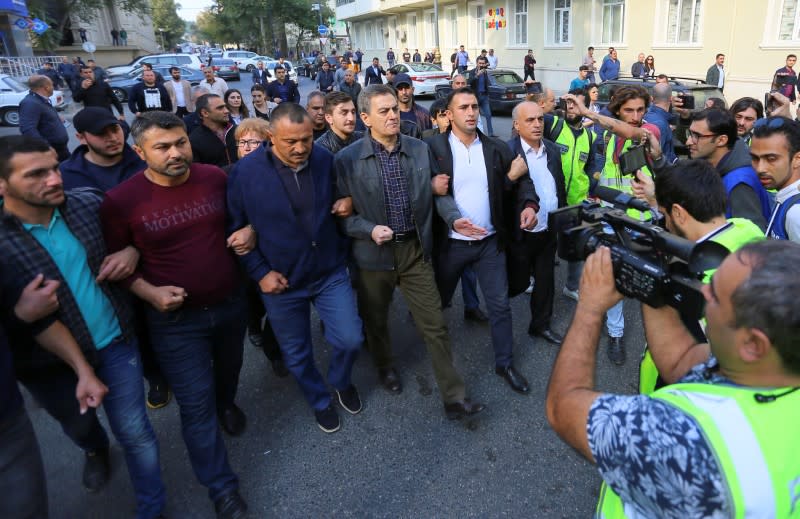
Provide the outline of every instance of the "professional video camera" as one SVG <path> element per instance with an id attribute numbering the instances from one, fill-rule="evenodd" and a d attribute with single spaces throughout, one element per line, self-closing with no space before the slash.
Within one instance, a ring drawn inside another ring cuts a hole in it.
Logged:
<path id="1" fill-rule="evenodd" d="M 704 304 L 700 280 L 706 270 L 717 268 L 728 253 L 727 249 L 717 243 L 708 241 L 696 243 L 669 233 L 659 226 L 633 219 L 626 214 L 625 209 L 635 209 L 646 212 L 652 210 L 647 203 L 615 189 L 598 186 L 593 194 L 614 207 L 604 207 L 599 203 L 589 203 L 563 208 L 550 213 L 548 218 L 555 230 L 559 232 L 559 257 L 569 261 L 581 261 L 601 246 L 609 247 L 611 254 L 616 287 L 623 295 L 637 299 L 653 307 L 668 305 L 680 309 L 683 314 L 698 319 L 702 316 Z"/>

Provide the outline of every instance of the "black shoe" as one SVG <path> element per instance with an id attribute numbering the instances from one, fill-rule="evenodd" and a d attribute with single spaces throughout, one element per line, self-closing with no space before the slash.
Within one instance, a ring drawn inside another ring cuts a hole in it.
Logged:
<path id="1" fill-rule="evenodd" d="M 348 388 L 342 391 L 336 390 L 336 392 L 339 402 L 344 409 L 351 414 L 358 414 L 362 409 L 362 403 L 356 388 L 351 384 Z"/>
<path id="2" fill-rule="evenodd" d="M 85 451 L 86 458 L 82 478 L 82 482 L 85 489 L 90 492 L 97 492 L 105 485 L 109 478 L 110 471 L 109 452 L 109 448 L 91 451 Z"/>
<path id="3" fill-rule="evenodd" d="M 529 393 L 529 386 L 527 380 L 511 365 L 504 367 L 496 366 L 495 373 L 504 379 L 514 391 L 524 394 Z"/>
<path id="4" fill-rule="evenodd" d="M 285 365 L 285 364 L 282 358 L 270 361 L 272 368 L 273 373 L 280 378 L 284 378 L 288 376 L 289 372 Z"/>
<path id="5" fill-rule="evenodd" d="M 214 503 L 217 519 L 240 519 L 246 516 L 248 508 L 245 502 L 238 492 L 239 491 L 233 491 L 217 499 Z"/>
<path id="6" fill-rule="evenodd" d="M 393 393 L 398 394 L 402 392 L 402 383 L 397 371 L 393 368 L 388 368 L 386 369 L 379 369 L 378 373 L 381 384 L 389 391 Z"/>
<path id="7" fill-rule="evenodd" d="M 252 345 L 253 346 L 257 348 L 262 348 L 263 346 L 263 339 L 261 335 L 261 333 L 250 333 L 248 336 L 250 341 Z"/>
<path id="8" fill-rule="evenodd" d="M 610 337 L 608 344 L 607 354 L 610 361 L 614 364 L 620 366 L 624 364 L 626 359 L 626 356 L 622 337 Z"/>
<path id="9" fill-rule="evenodd" d="M 318 426 L 326 433 L 332 433 L 338 431 L 340 427 L 340 420 L 337 412 L 331 403 L 326 408 L 320 411 L 315 411 L 315 415 Z"/>
<path id="10" fill-rule="evenodd" d="M 452 420 L 459 420 L 467 416 L 474 415 L 482 411 L 485 407 L 483 404 L 473 402 L 466 398 L 461 402 L 457 402 L 445 404 L 444 406 L 447 419 Z"/>
<path id="11" fill-rule="evenodd" d="M 488 322 L 488 318 L 478 307 L 473 309 L 465 309 L 464 313 L 464 317 L 465 321 L 470 321 L 482 323 Z"/>
<path id="12" fill-rule="evenodd" d="M 227 433 L 232 436 L 238 436 L 243 433 L 246 425 L 246 416 L 240 408 L 236 404 L 232 404 L 218 412 L 219 421 L 223 429 Z"/>
<path id="13" fill-rule="evenodd" d="M 549 327 L 542 330 L 536 330 L 529 328 L 528 333 L 530 336 L 537 337 L 541 338 L 552 344 L 559 345 L 563 342 L 563 337 L 555 332 Z"/>
<path id="14" fill-rule="evenodd" d="M 151 383 L 149 389 L 146 401 L 147 407 L 154 409 L 164 408 L 169 402 L 171 398 L 171 395 L 169 387 L 165 381 L 158 383 Z"/>

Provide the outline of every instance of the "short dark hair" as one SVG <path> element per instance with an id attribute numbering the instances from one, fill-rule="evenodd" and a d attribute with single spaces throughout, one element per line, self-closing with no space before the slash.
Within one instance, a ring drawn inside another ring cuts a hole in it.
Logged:
<path id="1" fill-rule="evenodd" d="M 141 64 L 143 68 L 153 69 L 153 65 L 151 63 L 147 62 L 142 62 Z"/>
<path id="2" fill-rule="evenodd" d="M 593 51 L 596 49 L 592 46 L 589 46 L 587 50 Z"/>
<path id="3" fill-rule="evenodd" d="M 732 150 L 738 138 L 737 124 L 734 117 L 729 111 L 717 108 L 708 108 L 692 114 L 691 121 L 706 121 L 710 132 L 717 135 L 724 135 L 728 137 L 727 148 Z"/>
<path id="4" fill-rule="evenodd" d="M 584 103 L 587 108 L 589 107 L 591 102 L 589 98 L 588 92 L 590 87 L 595 85 L 588 85 L 585 87 L 580 87 L 572 89 L 568 93 L 577 97 L 582 95 L 584 98 Z"/>
<path id="5" fill-rule="evenodd" d="M 251 94 L 255 91 L 259 91 L 265 94 L 266 94 L 266 89 L 262 84 L 258 83 L 255 83 L 251 88 Z"/>
<path id="6" fill-rule="evenodd" d="M 180 71 L 180 67 L 176 66 L 172 66 L 169 68 L 169 72 L 171 73 L 176 70 Z"/>
<path id="7" fill-rule="evenodd" d="M 201 96 L 196 99 L 195 104 L 195 109 L 198 115 L 201 115 L 201 110 L 208 110 L 209 101 L 213 98 L 218 98 L 223 99 L 217 94 L 209 93 Z"/>
<path id="8" fill-rule="evenodd" d="M 789 150 L 789 160 L 796 155 L 800 150 L 800 124 L 785 117 L 769 117 L 764 124 L 759 124 L 753 128 L 753 138 L 767 138 L 777 134 L 783 135 L 786 139 Z M 782 118 L 783 124 L 779 125 L 771 122 Z"/>
<path id="9" fill-rule="evenodd" d="M 303 107 L 298 104 L 289 102 L 281 103 L 270 113 L 270 122 L 273 125 L 282 119 L 288 119 L 291 123 L 300 124 L 307 122 L 311 122 L 311 118 L 307 111 Z"/>
<path id="10" fill-rule="evenodd" d="M 794 54 L 788 54 L 786 58 L 787 60 L 791 58 L 795 58 L 796 60 L 797 56 Z"/>
<path id="11" fill-rule="evenodd" d="M 617 117 L 623 104 L 634 99 L 642 99 L 645 104 L 645 109 L 649 108 L 650 100 L 650 94 L 644 87 L 637 85 L 625 85 L 617 89 L 612 96 L 608 106 L 608 110 Z"/>
<path id="12" fill-rule="evenodd" d="M 11 135 L 9 136 L 0 137 L 0 178 L 7 180 L 10 176 L 11 172 L 11 161 L 16 153 L 37 153 L 46 152 L 52 149 L 49 143 L 39 138 L 28 135 Z"/>
<path id="13" fill-rule="evenodd" d="M 437 117 L 440 113 L 444 113 L 447 109 L 447 104 L 446 100 L 441 98 L 437 98 L 430 106 L 429 111 L 431 117 L 433 118 Z"/>
<path id="14" fill-rule="evenodd" d="M 724 185 L 718 172 L 705 160 L 696 159 L 694 160 L 682 160 L 673 165 L 666 168 L 655 177 L 655 191 L 656 199 L 660 208 L 670 215 L 673 204 L 677 204 L 684 208 L 697 222 L 706 223 L 716 217 L 724 216 L 726 212 L 727 197 Z"/>
<path id="15" fill-rule="evenodd" d="M 744 97 L 734 102 L 730 109 L 731 114 L 735 116 L 737 114 L 750 108 L 752 108 L 756 113 L 756 118 L 761 119 L 764 114 L 764 108 L 762 102 L 757 99 L 750 97 Z"/>
<path id="16" fill-rule="evenodd" d="M 586 65 L 582 65 L 579 67 L 579 71 L 588 71 L 589 69 L 590 68 Z"/>
<path id="17" fill-rule="evenodd" d="M 159 110 L 153 110 L 155 111 L 145 112 L 135 119 L 131 127 L 130 134 L 136 144 L 141 145 L 143 136 L 149 129 L 153 128 L 166 129 L 180 128 L 187 129 L 182 119 L 172 113 Z"/>
<path id="18" fill-rule="evenodd" d="M 735 326 L 739 328 L 753 328 L 761 330 L 770 340 L 786 369 L 796 375 L 800 373 L 800 301 L 796 296 L 800 289 L 800 278 L 797 274 L 797 266 L 800 262 L 800 244 L 785 240 L 764 240 L 746 245 L 736 251 L 737 258 L 751 268 L 750 276 L 735 289 L 732 295 L 732 302 Z"/>
<path id="19" fill-rule="evenodd" d="M 717 58 L 722 57 L 726 56 L 722 53 L 718 53 L 717 55 L 716 53 L 715 59 L 719 59 Z"/>
<path id="20" fill-rule="evenodd" d="M 449 93 L 446 99 L 446 106 L 449 110 L 451 104 L 453 100 L 456 95 L 465 94 L 472 95 L 477 97 L 475 93 L 471 88 L 467 87 L 462 87 L 454 90 Z"/>
<path id="21" fill-rule="evenodd" d="M 332 114 L 336 106 L 350 102 L 354 102 L 353 98 L 345 92 L 337 91 L 328 93 L 325 97 L 325 107 L 324 109 L 326 114 Z"/>

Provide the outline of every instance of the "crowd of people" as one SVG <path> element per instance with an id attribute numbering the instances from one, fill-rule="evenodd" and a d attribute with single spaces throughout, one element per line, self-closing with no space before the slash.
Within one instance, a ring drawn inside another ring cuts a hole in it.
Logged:
<path id="1" fill-rule="evenodd" d="M 496 373 L 515 393 L 528 394 L 531 386 L 514 363 L 513 317 L 528 321 L 528 335 L 561 347 L 547 391 L 546 414 L 557 434 L 597 466 L 605 482 L 598 510 L 601 516 L 734 517 L 750 509 L 772 518 L 796 515 L 800 461 L 793 444 L 800 426 L 800 309 L 793 298 L 800 245 L 800 127 L 790 113 L 796 85 L 770 95 L 769 115 L 760 101 L 744 97 L 728 108 L 686 109 L 664 81 L 649 92 L 639 85 L 614 87 L 608 107 L 597 110 L 595 84 L 573 85 L 557 111 L 552 88 L 532 95 L 513 108 L 513 136 L 506 142 L 493 135 L 486 71 L 498 63 L 480 55 L 472 71 L 462 46 L 454 55 L 453 91 L 427 110 L 415 102 L 411 77 L 383 70 L 377 56 L 365 70 L 363 87 L 347 67 L 338 78 L 325 58 L 305 106 L 285 67 L 253 71 L 252 109 L 209 68 L 202 84 L 192 88 L 174 66 L 166 79 L 148 69 L 128 108 L 136 116 L 130 127 L 90 66 L 80 70 L 83 108 L 72 121 L 80 146 L 71 151 L 60 115 L 46 102 L 55 80 L 46 74 L 30 77 L 30 93 L 21 107 L 21 136 L 0 137 L 0 300 L 3 306 L 0 349 L 0 516 L 45 517 L 47 504 L 41 456 L 17 386 L 20 382 L 86 456 L 82 483 L 92 491 L 102 487 L 109 475 L 109 439 L 94 410 L 103 404 L 112 432 L 123 449 L 139 518 L 163 517 L 166 499 L 157 440 L 146 411 L 177 401 L 187 455 L 219 518 L 243 518 L 248 511 L 222 435 L 242 435 L 248 418 L 236 402 L 245 338 L 262 349 L 277 377 L 294 377 L 320 430 L 332 434 L 341 428 L 340 411 L 358 415 L 363 403 L 351 377 L 359 352 L 368 351 L 379 385 L 395 395 L 404 389 L 387 323 L 395 289 L 399 288 L 427 349 L 446 418 L 457 421 L 484 411 L 454 360 L 443 313 L 461 282 L 466 319 L 487 323 Z M 718 269 L 702 273 L 707 318 L 702 325 L 677 309 L 642 306 L 647 345 L 640 368 L 640 395 L 622 396 L 596 392 L 593 373 L 604 319 L 607 331 L 606 354 L 615 365 L 626 363 L 622 296 L 615 287 L 612 254 L 602 246 L 583 262 L 569 261 L 562 294 L 578 303 L 566 338 L 552 328 L 558 235 L 550 219 L 554 210 L 589 200 L 597 186 L 619 190 L 648 203 L 649 210 L 627 209 L 629 217 L 654 223 L 692 242 L 714 241 L 730 253 Z M 314 305 L 331 351 L 326 375 L 315 366 L 310 306 Z M 621 169 L 620 156 L 639 144 L 647 147 L 647 163 L 630 176 Z M 512 316 L 510 298 L 529 293 L 529 314 Z M 678 159 L 674 135 L 684 135 L 689 159 Z M 613 48 L 600 76 L 620 67 Z M 653 60 L 641 54 L 638 68 L 650 75 Z M 478 285 L 488 316 L 479 310 Z M 533 79 L 535 59 L 524 61 Z M 595 68 L 584 61 L 583 80 Z"/>

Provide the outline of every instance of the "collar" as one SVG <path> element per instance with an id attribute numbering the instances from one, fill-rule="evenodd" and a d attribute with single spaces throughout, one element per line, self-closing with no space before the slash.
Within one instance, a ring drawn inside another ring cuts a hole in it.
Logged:
<path id="1" fill-rule="evenodd" d="M 797 180 L 780 190 L 776 195 L 776 202 L 782 203 L 789 198 L 794 195 L 800 193 L 800 180 Z"/>
<path id="2" fill-rule="evenodd" d="M 733 226 L 733 223 L 728 221 L 728 222 L 720 227 L 711 231 L 697 240 L 696 243 L 701 243 L 706 241 L 726 231 Z"/>
<path id="3" fill-rule="evenodd" d="M 464 147 L 469 148 L 476 146 L 482 146 L 481 138 L 478 132 L 474 141 L 467 146 L 457 137 L 453 133 L 453 132 L 448 129 L 448 132 L 447 132 L 449 144 L 452 146 L 457 146 L 459 145 Z"/>
<path id="4" fill-rule="evenodd" d="M 290 172 L 296 174 L 308 169 L 309 162 L 307 160 L 297 168 L 294 168 L 284 163 L 276 156 L 274 154 L 270 146 L 265 146 L 265 152 L 269 161 L 270 161 L 275 169 L 279 172 Z"/>
<path id="5" fill-rule="evenodd" d="M 371 141 L 371 146 L 375 154 L 382 152 L 388 153 L 390 154 L 395 153 L 399 153 L 401 150 L 401 139 L 399 134 L 398 139 L 396 145 L 391 152 L 386 149 L 384 145 L 379 142 L 372 137 L 370 131 L 369 136 L 369 141 Z"/>
<path id="6" fill-rule="evenodd" d="M 53 214 L 49 223 L 45 229 L 52 229 L 56 221 L 63 218 L 61 215 L 59 208 L 55 208 Z M 21 223 L 25 230 L 29 231 L 34 228 L 45 228 L 45 226 L 38 224 L 33 224 L 22 222 Z"/>
<path id="7" fill-rule="evenodd" d="M 538 151 L 534 149 L 521 137 L 518 138 L 520 142 L 524 157 L 528 156 L 529 151 L 532 151 L 532 158 L 539 158 L 546 155 L 546 149 L 543 140 L 541 143 Z"/>

